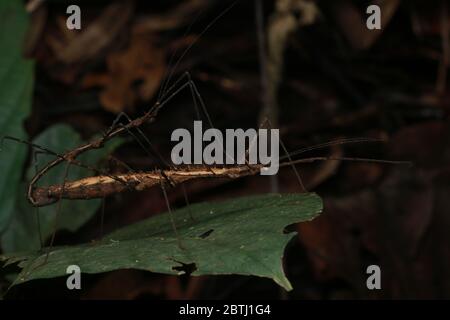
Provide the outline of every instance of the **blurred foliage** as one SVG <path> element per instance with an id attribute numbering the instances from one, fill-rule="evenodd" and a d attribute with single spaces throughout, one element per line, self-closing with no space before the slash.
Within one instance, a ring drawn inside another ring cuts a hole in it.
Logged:
<path id="1" fill-rule="evenodd" d="M 30 112 L 33 87 L 33 62 L 24 58 L 22 52 L 25 34 L 28 27 L 28 18 L 21 0 L 5 0 L 0 2 L 0 123 L 0 136 L 10 135 L 19 138 L 27 138 L 23 126 L 23 122 Z M 27 150 L 17 144 L 4 141 L 1 147 L 0 158 L 0 170 L 3 174 L 0 184 L 0 233 L 6 229 L 13 214 L 17 195 L 16 191 L 20 181 Z"/>

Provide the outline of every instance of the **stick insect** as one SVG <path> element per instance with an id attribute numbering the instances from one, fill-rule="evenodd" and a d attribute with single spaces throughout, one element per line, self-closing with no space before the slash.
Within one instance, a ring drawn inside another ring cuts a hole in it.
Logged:
<path id="1" fill-rule="evenodd" d="M 101 137 L 62 154 L 58 154 L 44 147 L 39 146 L 10 137 L 4 138 L 25 143 L 45 153 L 52 155 L 56 158 L 37 171 L 29 183 L 27 191 L 27 199 L 34 207 L 39 207 L 57 203 L 57 214 L 59 214 L 62 199 L 86 199 L 103 198 L 129 190 L 140 191 L 154 187 L 161 187 L 170 214 L 171 213 L 166 188 L 181 185 L 190 180 L 205 178 L 222 178 L 235 179 L 256 174 L 260 171 L 263 165 L 245 165 L 226 167 L 198 166 L 186 167 L 172 167 L 144 172 L 131 172 L 120 174 L 112 174 L 100 169 L 85 164 L 78 160 L 79 156 L 92 150 L 101 148 L 110 140 L 120 135 L 125 134 L 131 135 L 149 154 L 155 155 L 155 148 L 140 128 L 145 124 L 150 124 L 156 121 L 158 114 L 179 94 L 185 90 L 189 90 L 191 94 L 197 116 L 202 112 L 206 118 L 209 126 L 213 128 L 214 126 L 203 99 L 189 72 L 185 73 L 171 84 L 172 77 L 180 62 L 192 47 L 211 26 L 233 8 L 237 0 L 211 22 L 185 50 L 173 66 L 168 68 L 168 73 L 161 86 L 157 101 L 143 116 L 133 119 L 124 113 L 119 114 L 113 123 Z M 294 160 L 293 157 L 315 149 L 325 148 L 333 145 L 377 141 L 377 139 L 358 138 L 338 140 L 307 148 L 289 154 L 282 143 L 287 155 L 281 158 L 280 167 L 291 166 L 294 171 L 303 191 L 306 191 L 295 166 L 297 164 L 329 160 L 367 161 L 396 164 L 405 164 L 401 161 L 390 161 L 373 159 L 341 157 L 314 157 Z M 39 181 L 52 169 L 62 164 L 66 165 L 63 179 L 61 184 L 48 186 L 37 186 Z M 94 175 L 84 179 L 73 181 L 66 181 L 69 166 L 79 166 L 91 171 Z M 49 253 L 56 237 L 54 232 L 50 240 Z M 171 219 L 174 231 L 177 234 L 176 227 Z M 177 235 L 180 247 L 182 247 L 181 242 Z M 58 229 L 56 221 L 54 230 Z M 169 67 L 172 62 L 172 57 L 169 63 Z"/>

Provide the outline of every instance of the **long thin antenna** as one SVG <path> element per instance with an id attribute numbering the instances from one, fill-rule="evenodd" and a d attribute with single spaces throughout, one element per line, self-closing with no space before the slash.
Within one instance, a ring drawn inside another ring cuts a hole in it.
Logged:
<path id="1" fill-rule="evenodd" d="M 360 137 L 362 138 L 354 138 L 340 139 L 327 142 L 308 147 L 303 148 L 292 152 L 285 156 L 279 158 L 282 160 L 291 157 L 310 151 L 325 148 L 331 146 L 350 144 L 362 143 L 373 142 L 383 142 L 387 141 L 384 139 Z"/>
<path id="2" fill-rule="evenodd" d="M 158 94 L 157 101 L 161 100 L 163 94 L 165 94 L 165 90 L 166 90 L 170 80 L 168 76 L 172 73 L 172 65 L 176 56 L 178 52 L 178 48 L 176 48 L 171 56 L 169 60 L 168 67 L 165 71 L 163 78 L 163 81 L 160 87 Z M 198 19 L 203 13 L 204 9 L 202 9 L 195 17 L 191 23 L 189 25 L 186 30 L 183 34 L 183 38 L 186 37 L 191 30 L 193 26 Z"/>
<path id="3" fill-rule="evenodd" d="M 384 160 L 368 158 L 346 157 L 310 157 L 312 158 L 307 158 L 295 160 L 291 162 L 285 162 L 278 165 L 281 167 L 288 166 L 303 163 L 310 163 L 318 161 L 349 161 L 362 162 L 379 163 L 386 164 L 405 165 L 409 165 L 409 166 L 413 165 L 413 162 L 409 161 L 400 161 Z"/>
<path id="4" fill-rule="evenodd" d="M 175 71 L 176 70 L 183 59 L 190 50 L 199 40 L 212 26 L 231 10 L 240 0 L 236 0 L 211 21 L 203 30 L 190 44 L 183 52 L 173 67 L 167 79 L 166 84 L 170 83 L 171 80 Z M 161 97 L 159 98 L 164 99 L 165 95 L 165 93 L 163 93 Z"/>

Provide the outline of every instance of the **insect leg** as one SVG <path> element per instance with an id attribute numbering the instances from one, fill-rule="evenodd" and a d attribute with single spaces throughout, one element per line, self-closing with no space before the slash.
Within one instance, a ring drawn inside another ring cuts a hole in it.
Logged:
<path id="1" fill-rule="evenodd" d="M 37 227 L 39 238 L 40 249 L 42 250 L 44 246 L 44 243 L 42 233 L 40 217 L 39 207 L 33 207 L 35 208 L 35 212 L 36 218 Z M 33 158 L 35 174 L 38 172 L 38 155 L 46 152 L 41 151 L 35 151 L 33 147 L 32 150 L 32 158 Z"/>
<path id="2" fill-rule="evenodd" d="M 104 234 L 104 224 L 105 210 L 106 200 L 104 196 L 101 201 L 101 207 L 100 224 L 100 229 L 99 236 L 100 234 L 100 239 L 102 239 Z"/>
<path id="3" fill-rule="evenodd" d="M 207 109 L 206 104 L 199 91 L 189 72 L 185 72 L 184 75 L 185 76 L 187 80 L 187 84 L 189 87 L 192 93 L 196 98 L 197 99 L 200 106 L 201 110 L 204 114 L 211 129 L 216 127 L 213 124 L 212 120 Z M 234 160 L 226 151 L 226 150 L 222 144 L 222 146 L 223 154 L 227 157 L 233 160 Z"/>
<path id="4" fill-rule="evenodd" d="M 163 179 L 162 173 L 161 176 L 160 183 L 164 197 L 169 214 L 173 230 L 174 231 L 177 238 L 178 247 L 184 250 L 176 225 L 170 205 L 165 186 L 162 177 Z"/>
<path id="5" fill-rule="evenodd" d="M 120 113 L 118 118 L 116 118 L 115 122 L 116 123 L 112 125 L 116 127 L 121 127 L 125 129 L 133 138 L 148 155 L 153 159 L 156 155 L 157 160 L 166 166 L 170 166 L 159 153 L 155 147 L 144 133 L 139 127 L 135 127 L 137 135 L 132 132 L 126 125 L 119 121 L 119 117 L 123 117 L 130 123 L 132 120 L 125 112 Z M 139 140 L 143 138 L 143 141 Z"/>
<path id="6" fill-rule="evenodd" d="M 52 250 L 57 230 L 58 225 L 58 221 L 61 209 L 61 205 L 62 201 L 61 196 L 58 203 L 58 204 L 54 222 L 53 231 L 49 246 L 50 247 L 48 247 L 42 249 L 46 249 L 45 257 L 43 262 L 36 265 L 37 266 L 32 266 L 32 268 L 26 273 L 29 274 L 35 270 L 43 266 L 48 263 L 49 256 Z M 71 163 L 67 161 L 64 175 L 63 188 L 64 189 L 69 169 Z M 61 195 L 64 193 L 62 191 Z"/>
<path id="7" fill-rule="evenodd" d="M 306 188 L 296 167 L 292 163 L 291 167 L 303 192 L 308 192 Z M 289 160 L 289 162 L 292 162 L 292 158 L 287 149 L 281 138 L 280 137 L 279 141 L 286 156 Z M 270 121 L 267 117 L 264 122 L 267 123 L 268 127 L 271 128 L 272 126 Z"/>
<path id="8" fill-rule="evenodd" d="M 64 191 L 69 170 L 71 163 L 67 161 L 66 165 L 63 178 L 62 190 L 60 198 L 57 204 L 57 208 L 54 223 L 53 232 L 47 252 L 44 262 L 44 265 L 48 260 L 49 256 L 54 244 L 55 239 L 62 207 L 62 196 L 64 193 Z"/>

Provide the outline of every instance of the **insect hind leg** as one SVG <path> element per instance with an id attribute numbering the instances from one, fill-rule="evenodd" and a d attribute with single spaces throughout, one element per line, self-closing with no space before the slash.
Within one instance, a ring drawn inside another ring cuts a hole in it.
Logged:
<path id="1" fill-rule="evenodd" d="M 182 241 L 177 229 L 175 220 L 173 215 L 168 197 L 166 188 L 164 184 L 162 172 L 161 170 L 160 173 L 161 175 L 160 184 L 162 191 L 166 204 L 167 209 L 168 209 L 170 220 L 172 227 L 173 230 L 176 236 L 177 240 L 178 247 L 183 250 L 186 248 L 182 245 Z"/>
<path id="2" fill-rule="evenodd" d="M 294 164 L 291 164 L 291 167 L 296 177 L 300 187 L 303 193 L 307 193 L 308 191 L 305 186 L 299 172 Z M 287 149 L 280 137 L 279 142 L 280 144 L 290 163 L 291 161 L 292 163 L 292 159 Z M 261 127 L 263 126 L 267 126 L 268 128 L 272 128 L 271 122 L 268 118 L 264 118 L 266 119 L 262 122 Z M 279 158 L 278 161 L 279 163 Z"/>

